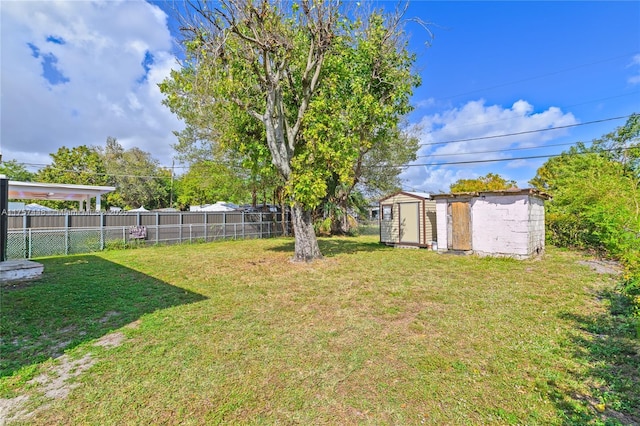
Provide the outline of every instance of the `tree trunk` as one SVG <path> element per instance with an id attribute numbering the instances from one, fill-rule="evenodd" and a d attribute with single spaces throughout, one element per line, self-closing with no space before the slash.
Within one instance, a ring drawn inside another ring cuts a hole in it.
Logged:
<path id="1" fill-rule="evenodd" d="M 296 203 L 291 210 L 295 241 L 295 252 L 293 261 L 298 262 L 309 262 L 316 259 L 321 259 L 322 255 L 319 248 L 315 232 L 313 225 L 311 212 L 303 209 L 300 205 Z"/>
<path id="2" fill-rule="evenodd" d="M 334 235 L 348 235 L 351 230 L 349 221 L 348 217 L 348 213 L 342 209 L 341 211 L 334 213 L 331 219 L 331 233 Z"/>
<path id="3" fill-rule="evenodd" d="M 334 214 L 332 218 L 332 233 L 340 235 L 347 235 L 351 231 L 350 226 L 348 210 L 347 205 L 347 194 L 343 193 L 337 197 L 335 201 L 338 209 Z"/>

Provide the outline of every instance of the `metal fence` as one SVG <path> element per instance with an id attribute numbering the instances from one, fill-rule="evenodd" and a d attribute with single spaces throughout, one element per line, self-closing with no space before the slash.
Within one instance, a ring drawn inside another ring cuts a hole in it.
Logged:
<path id="1" fill-rule="evenodd" d="M 23 213 L 9 213 L 9 223 L 7 253 L 7 259 L 27 259 L 48 256 L 84 253 L 112 248 L 123 248 L 135 245 L 207 242 L 226 239 L 268 238 L 290 234 L 290 221 L 280 213 L 212 212 L 175 212 L 122 214 L 106 213 L 74 212 L 51 214 Z"/>

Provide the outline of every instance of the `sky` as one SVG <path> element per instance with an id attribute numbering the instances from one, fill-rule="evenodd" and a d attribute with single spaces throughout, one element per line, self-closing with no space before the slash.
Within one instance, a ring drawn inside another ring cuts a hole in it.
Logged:
<path id="1" fill-rule="evenodd" d="M 624 124 L 627 116 L 640 110 L 640 1 L 507 2 L 413 1 L 408 7 L 406 31 L 410 50 L 416 54 L 415 68 L 423 80 L 412 96 L 414 110 L 406 120 L 421 142 L 417 160 L 404 169 L 402 176 L 404 190 L 428 192 L 447 192 L 453 181 L 497 173 L 525 188 L 547 158 L 527 158 L 557 154 L 579 141 L 588 142 Z M 163 97 L 156 85 L 179 67 L 174 2 L 146 2 L 142 0 L 56 1 L 1 0 L 0 5 L 0 149 L 4 161 L 16 160 L 34 171 L 51 162 L 50 155 L 63 146 L 104 146 L 107 137 L 116 137 L 124 148 L 138 147 L 150 153 L 162 165 L 170 168 L 174 155 L 175 132 L 184 126 L 161 102 Z M 377 2 L 391 8 L 396 2 Z"/>

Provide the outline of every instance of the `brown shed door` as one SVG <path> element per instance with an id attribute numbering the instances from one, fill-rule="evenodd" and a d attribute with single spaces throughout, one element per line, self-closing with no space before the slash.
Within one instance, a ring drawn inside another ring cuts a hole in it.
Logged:
<path id="1" fill-rule="evenodd" d="M 453 250 L 472 250 L 471 239 L 471 228 L 470 205 L 468 202 L 453 202 L 450 204 L 451 208 L 451 219 L 452 237 L 451 242 Z"/>

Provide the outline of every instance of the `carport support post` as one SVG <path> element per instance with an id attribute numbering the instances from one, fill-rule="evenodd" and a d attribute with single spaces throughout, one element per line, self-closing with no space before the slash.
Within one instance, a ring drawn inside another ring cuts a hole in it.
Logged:
<path id="1" fill-rule="evenodd" d="M 8 224 L 8 191 L 9 181 L 5 175 L 0 175 L 0 262 L 7 260 Z"/>

